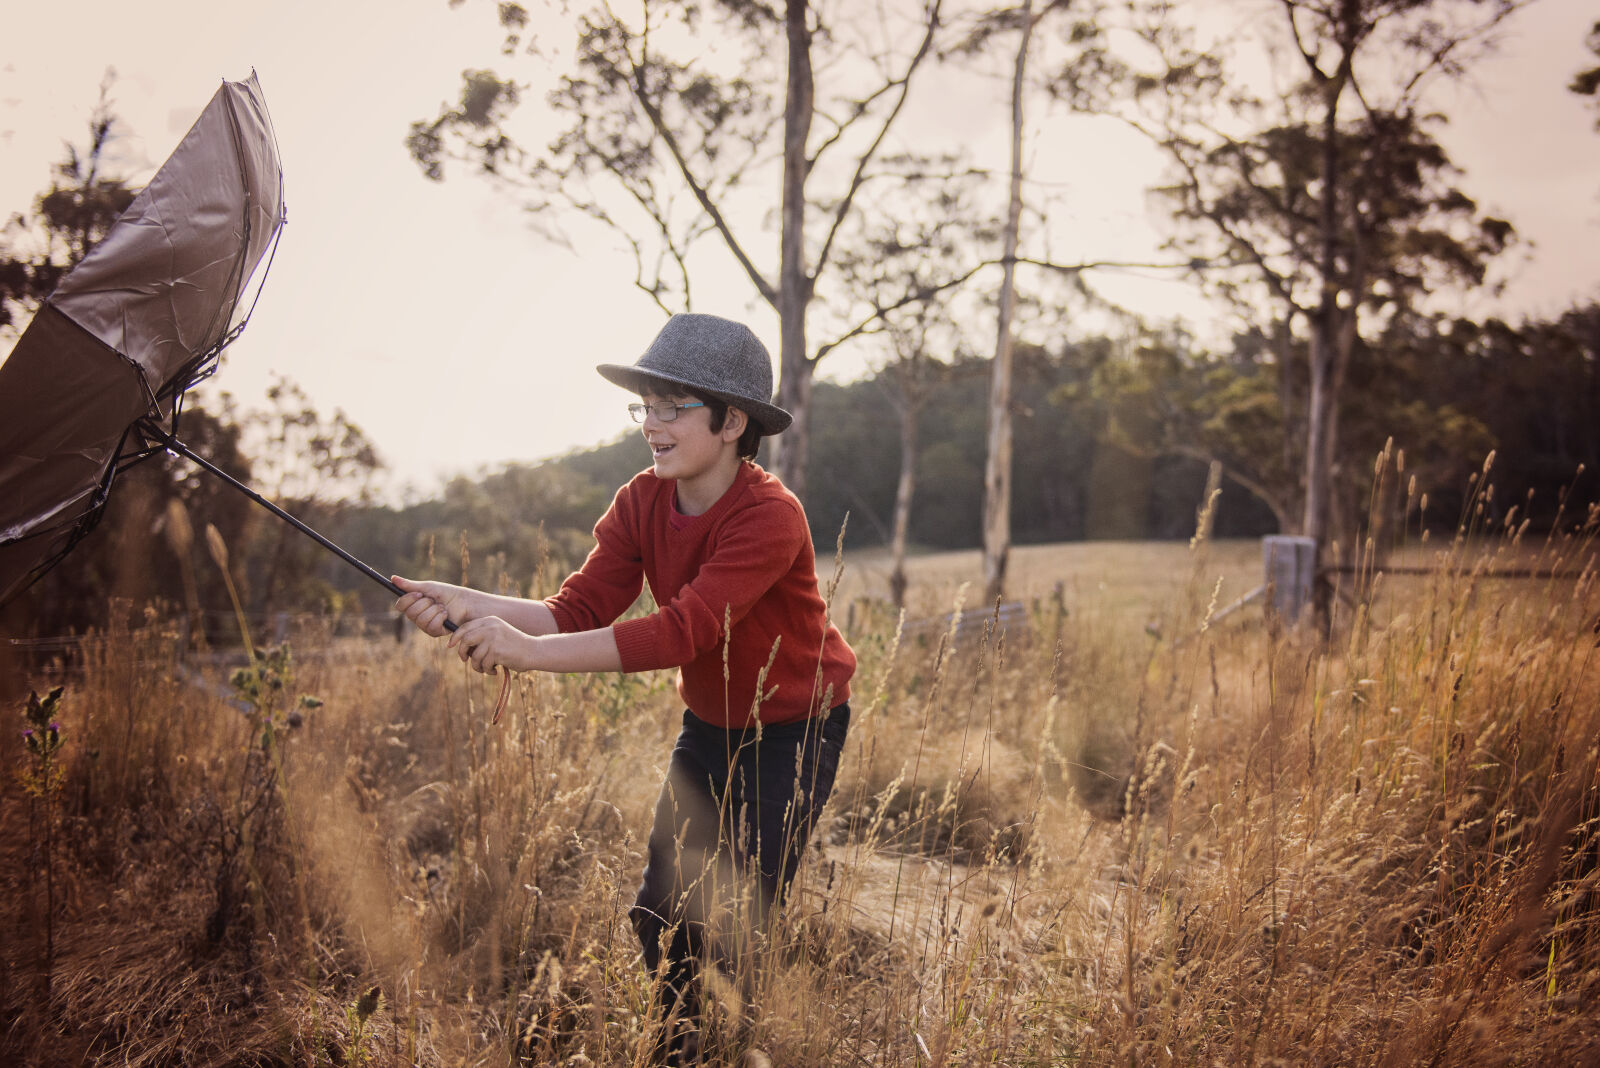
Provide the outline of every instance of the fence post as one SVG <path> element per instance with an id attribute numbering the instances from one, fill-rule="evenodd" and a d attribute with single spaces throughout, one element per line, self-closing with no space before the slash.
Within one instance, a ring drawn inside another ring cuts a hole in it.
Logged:
<path id="1" fill-rule="evenodd" d="M 1270 592 L 1268 612 L 1293 625 L 1310 599 L 1316 559 L 1314 539 L 1305 536 L 1270 535 L 1263 537 L 1264 580 Z"/>

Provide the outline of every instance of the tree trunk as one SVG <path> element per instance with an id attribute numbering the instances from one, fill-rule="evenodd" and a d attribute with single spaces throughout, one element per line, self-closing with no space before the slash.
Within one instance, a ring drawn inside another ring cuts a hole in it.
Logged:
<path id="1" fill-rule="evenodd" d="M 1343 358 L 1349 350 L 1340 343 L 1338 236 L 1338 202 L 1341 179 L 1337 141 L 1339 102 L 1349 77 L 1359 13 L 1359 0 L 1342 0 L 1340 17 L 1341 61 L 1338 72 L 1325 82 L 1321 171 L 1320 246 L 1318 268 L 1321 284 L 1320 304 L 1312 322 L 1310 345 L 1309 405 L 1306 450 L 1306 494 L 1303 529 L 1314 540 L 1313 581 L 1316 622 L 1325 634 L 1331 625 L 1331 586 L 1321 578 L 1326 559 L 1332 488 L 1333 449 L 1337 434 L 1338 395 L 1343 376 Z M 1346 312 L 1354 317 L 1356 294 L 1351 294 L 1352 306 Z"/>
<path id="2" fill-rule="evenodd" d="M 1331 384 L 1334 374 L 1336 344 L 1331 326 L 1324 327 L 1320 322 L 1314 329 L 1311 342 L 1310 391 L 1308 418 L 1306 469 L 1306 495 L 1302 526 L 1304 534 L 1317 541 L 1319 553 L 1328 534 L 1329 498 L 1331 491 L 1332 450 L 1337 412 L 1336 401 Z"/>
<path id="3" fill-rule="evenodd" d="M 1296 468 L 1294 449 L 1296 414 L 1292 377 L 1292 362 L 1294 358 L 1293 320 L 1294 310 L 1293 301 L 1286 301 L 1284 311 L 1274 328 L 1274 346 L 1277 358 L 1279 404 L 1283 425 L 1282 459 L 1284 475 L 1289 476 Z M 1292 492 L 1288 499 L 1272 506 L 1279 525 L 1279 532 L 1288 535 L 1305 533 L 1297 524 L 1302 517 L 1291 514 L 1296 503 L 1303 505 L 1303 500 L 1298 501 Z"/>
<path id="4" fill-rule="evenodd" d="M 778 311 L 780 326 L 778 405 L 793 414 L 795 420 L 785 435 L 774 441 L 776 474 L 798 498 L 805 499 L 805 462 L 809 452 L 809 419 L 813 366 L 807 351 L 805 316 L 811 295 L 812 280 L 807 276 L 804 258 L 804 185 L 807 169 L 806 149 L 814 107 L 814 87 L 810 52 L 811 36 L 807 23 L 808 5 L 805 0 L 788 0 L 786 12 L 788 59 L 781 214 L 781 237 Z"/>
<path id="5" fill-rule="evenodd" d="M 804 358 L 805 330 L 803 310 L 782 321 L 782 370 L 776 403 L 794 416 L 791 425 L 782 435 L 770 439 L 773 449 L 773 470 L 795 495 L 804 501 L 806 489 L 806 469 L 809 449 L 810 413 L 814 365 Z M 789 352 L 800 352 L 802 356 L 791 364 Z"/>
<path id="6" fill-rule="evenodd" d="M 908 397 L 901 413 L 900 441 L 901 451 L 899 474 L 892 526 L 891 545 L 892 569 L 890 579 L 891 594 L 895 609 L 904 609 L 907 584 L 905 569 L 906 548 L 915 486 L 918 443 L 919 400 Z"/>
<path id="7" fill-rule="evenodd" d="M 989 428 L 985 483 L 983 533 L 983 565 L 986 606 L 991 606 L 1003 596 L 1010 544 L 1012 443 L 1011 408 L 1013 339 L 1012 320 L 1015 302 L 1015 268 L 1022 204 L 1022 164 L 1023 96 L 1027 55 L 1035 20 L 1032 13 L 1032 0 L 1025 0 L 1021 7 L 1022 35 L 1016 55 L 1011 98 L 1012 139 L 1009 204 L 1003 242 L 1003 275 L 999 300 L 996 350 L 993 362 L 988 418 Z"/>

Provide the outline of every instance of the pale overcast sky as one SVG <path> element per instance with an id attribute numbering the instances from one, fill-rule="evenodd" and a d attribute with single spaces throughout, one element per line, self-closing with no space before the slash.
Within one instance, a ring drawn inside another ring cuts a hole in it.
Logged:
<path id="1" fill-rule="evenodd" d="M 661 312 L 632 286 L 632 261 L 599 236 L 577 254 L 544 242 L 526 227 L 511 200 L 460 172 L 441 186 L 424 180 L 402 146 L 408 125 L 455 95 L 461 69 L 495 63 L 498 40 L 492 3 L 474 0 L 452 10 L 445 0 L 293 0 L 248 4 L 224 0 L 77 0 L 12 6 L 0 60 L 0 219 L 29 208 L 66 140 L 80 142 L 105 69 L 116 68 L 113 96 L 123 135 L 118 159 L 142 181 L 164 159 L 222 81 L 257 71 L 282 147 L 289 224 L 251 325 L 228 353 L 215 383 L 252 404 L 277 371 L 299 383 L 325 412 L 340 407 L 370 435 L 401 482 L 426 491 L 443 475 L 512 460 L 532 460 L 609 439 L 627 428 L 625 396 L 592 372 L 595 362 L 632 362 L 661 324 Z M 1521 16 L 1500 57 L 1480 68 L 1473 89 L 1443 106 L 1453 120 L 1441 135 L 1465 174 L 1461 184 L 1488 209 L 1508 216 L 1530 244 L 1505 269 L 1511 277 L 1510 308 L 1548 315 L 1600 292 L 1600 139 L 1591 113 L 1564 86 L 1585 60 L 1582 39 L 1598 12 L 1581 0 L 1542 0 Z M 1062 120 L 1042 116 L 1033 123 L 1034 150 L 1050 163 L 1033 176 L 1071 191 L 1070 218 L 1052 217 L 1083 237 L 1083 257 L 1149 256 L 1154 233 L 1143 193 L 1149 158 L 1130 142 L 1062 145 Z M 1003 84 L 991 100 L 969 95 L 940 107 L 937 124 L 1001 146 L 1007 115 Z M 776 318 L 731 272 L 723 289 L 697 282 L 696 309 L 746 318 L 776 352 Z M 1150 311 L 1203 317 L 1205 309 L 1171 283 L 1106 285 Z M 847 376 L 861 367 L 842 351 L 821 366 Z M 551 27 L 544 40 L 564 45 L 571 33 Z"/>

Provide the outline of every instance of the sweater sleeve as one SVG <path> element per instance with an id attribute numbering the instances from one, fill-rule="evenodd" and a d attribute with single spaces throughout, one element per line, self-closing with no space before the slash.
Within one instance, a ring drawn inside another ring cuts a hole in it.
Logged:
<path id="1" fill-rule="evenodd" d="M 772 500 L 735 512 L 717 534 L 714 547 L 693 578 L 653 615 L 618 623 L 613 627 L 624 671 L 680 667 L 713 650 L 723 641 L 724 620 L 736 624 L 790 569 L 809 536 L 802 513 L 784 501 Z"/>
<path id="2" fill-rule="evenodd" d="M 637 598 L 642 588 L 643 566 L 638 537 L 638 503 L 634 495 L 635 483 L 629 483 L 619 490 L 610 506 L 594 528 L 596 543 L 581 567 L 564 581 L 558 593 L 545 601 L 562 633 L 592 630 L 611 625 Z"/>

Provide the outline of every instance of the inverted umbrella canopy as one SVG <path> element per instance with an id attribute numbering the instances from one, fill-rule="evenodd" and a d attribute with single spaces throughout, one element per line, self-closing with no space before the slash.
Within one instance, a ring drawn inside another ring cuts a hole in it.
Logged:
<path id="1" fill-rule="evenodd" d="M 0 370 L 0 605 L 8 601 L 65 555 L 99 518 L 117 472 L 171 444 L 184 390 L 214 372 L 220 352 L 237 336 L 249 314 L 242 306 L 248 280 L 274 243 L 284 219 L 281 167 L 271 123 L 254 73 L 244 82 L 224 82 L 181 143 L 98 245 L 65 278 L 44 302 Z"/>

